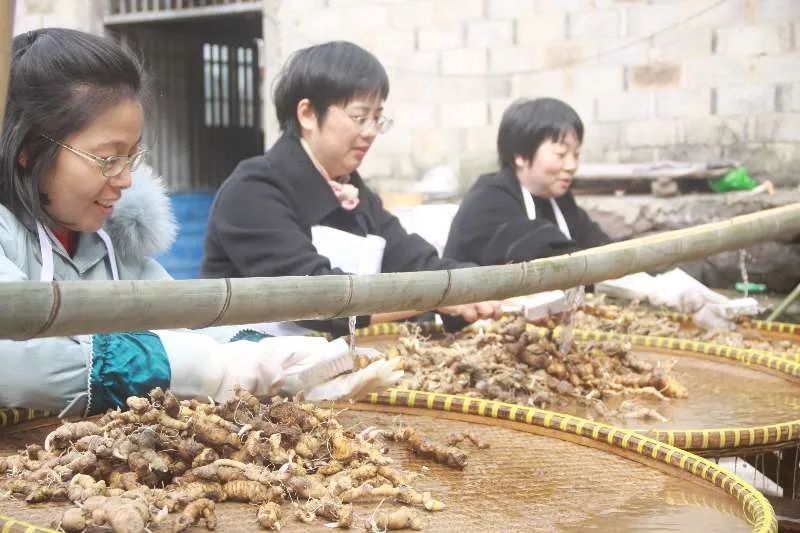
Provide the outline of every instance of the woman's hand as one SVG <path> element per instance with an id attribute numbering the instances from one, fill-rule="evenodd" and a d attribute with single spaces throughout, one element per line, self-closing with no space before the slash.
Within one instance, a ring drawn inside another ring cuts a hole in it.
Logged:
<path id="1" fill-rule="evenodd" d="M 466 321 L 470 323 L 480 319 L 499 319 L 502 314 L 501 305 L 499 301 L 485 301 L 481 302 L 441 307 L 436 310 L 440 313 L 457 316 L 461 316 Z"/>

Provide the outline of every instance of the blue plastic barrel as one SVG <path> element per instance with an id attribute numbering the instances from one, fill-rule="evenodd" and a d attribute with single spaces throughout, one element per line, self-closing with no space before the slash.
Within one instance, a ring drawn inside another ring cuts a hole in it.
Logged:
<path id="1" fill-rule="evenodd" d="M 169 194 L 175 216 L 179 226 L 178 234 L 171 248 L 166 252 L 155 257 L 175 279 L 193 279 L 199 277 L 205 233 L 211 204 L 213 200 L 213 193 L 193 192 L 177 192 Z"/>

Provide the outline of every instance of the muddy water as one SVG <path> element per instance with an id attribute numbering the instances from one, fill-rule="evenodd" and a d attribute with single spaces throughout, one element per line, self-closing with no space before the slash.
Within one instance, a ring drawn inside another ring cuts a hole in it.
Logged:
<path id="1" fill-rule="evenodd" d="M 635 355 L 650 362 L 667 361 L 676 361 L 671 373 L 689 390 L 689 397 L 684 399 L 672 399 L 668 401 L 637 399 L 637 403 L 651 407 L 667 418 L 668 422 L 646 421 L 616 417 L 607 420 L 621 427 L 677 429 L 731 427 L 746 427 L 788 421 L 800 418 L 800 383 L 795 382 L 747 367 L 684 356 L 674 356 L 636 351 Z M 572 405 L 564 405 L 555 409 L 583 416 L 587 415 L 585 409 Z M 611 401 L 607 404 L 613 408 L 617 402 Z"/>

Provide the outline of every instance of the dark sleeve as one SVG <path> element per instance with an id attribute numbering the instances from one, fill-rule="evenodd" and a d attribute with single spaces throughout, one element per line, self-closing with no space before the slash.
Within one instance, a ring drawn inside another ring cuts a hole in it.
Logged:
<path id="1" fill-rule="evenodd" d="M 529 220 L 518 200 L 510 192 L 498 187 L 487 187 L 471 191 L 464 200 L 454 220 L 448 240 L 448 249 L 458 250 L 461 255 L 458 259 L 473 261 L 482 265 L 490 265 L 524 261 L 576 251 L 579 247 L 577 243 L 563 235 L 555 225 L 545 220 Z"/>
<path id="2" fill-rule="evenodd" d="M 214 260 L 227 261 L 236 277 L 262 277 L 343 274 L 341 270 L 331 267 L 329 259 L 317 253 L 310 236 L 301 224 L 288 191 L 280 186 L 278 181 L 250 172 L 239 179 L 226 183 L 217 195 L 209 222 L 209 239 L 213 240 L 213 246 L 207 246 L 206 272 L 213 271 Z"/>
<path id="3" fill-rule="evenodd" d="M 380 199 L 375 193 L 367 189 L 361 191 L 368 199 L 370 206 L 370 214 L 376 224 L 378 235 L 386 240 L 382 266 L 382 272 L 411 272 L 447 269 L 474 266 L 473 264 L 465 264 L 449 259 L 440 258 L 434 246 L 416 234 L 410 234 L 403 228 L 398 219 L 384 208 Z"/>

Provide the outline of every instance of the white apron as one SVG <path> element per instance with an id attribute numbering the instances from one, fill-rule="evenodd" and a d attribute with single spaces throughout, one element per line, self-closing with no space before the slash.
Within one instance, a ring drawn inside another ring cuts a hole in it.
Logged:
<path id="1" fill-rule="evenodd" d="M 553 209 L 559 230 L 567 237 L 571 239 L 571 234 L 563 214 L 554 198 L 550 198 L 549 200 Z M 525 208 L 529 220 L 536 220 L 536 210 L 532 195 L 524 186 L 520 185 L 522 193 Z"/>
<path id="2" fill-rule="evenodd" d="M 354 274 L 376 274 L 381 272 L 382 262 L 386 241 L 383 237 L 370 234 L 364 237 L 353 234 L 327 226 L 316 225 L 311 228 L 312 242 L 316 248 L 318 253 L 328 258 L 332 267 Z"/>
<path id="3" fill-rule="evenodd" d="M 49 282 L 53 281 L 54 277 L 54 270 L 53 249 L 49 238 L 44 228 L 41 223 L 37 221 L 37 230 L 42 262 L 40 281 Z M 107 250 L 113 280 L 118 282 L 119 278 L 118 268 L 113 245 L 109 236 L 105 230 L 101 228 L 96 232 L 104 243 Z"/>

